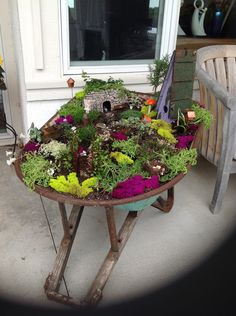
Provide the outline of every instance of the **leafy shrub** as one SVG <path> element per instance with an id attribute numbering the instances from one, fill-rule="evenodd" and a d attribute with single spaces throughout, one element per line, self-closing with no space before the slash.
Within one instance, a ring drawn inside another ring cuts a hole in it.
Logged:
<path id="1" fill-rule="evenodd" d="M 170 61 L 169 60 L 169 56 L 167 55 L 160 59 L 155 59 L 153 63 L 153 65 L 149 65 L 149 74 L 147 77 L 148 80 L 153 87 L 154 91 L 154 93 L 156 93 L 158 86 L 162 84 L 164 82 L 168 69 Z"/>
<path id="2" fill-rule="evenodd" d="M 87 115 L 88 115 L 88 118 L 90 122 L 91 123 L 95 121 L 96 121 L 101 114 L 101 112 L 95 109 L 91 110 Z"/>
<path id="3" fill-rule="evenodd" d="M 79 138 L 82 143 L 90 143 L 94 138 L 96 133 L 96 129 L 95 127 L 91 125 L 87 125 L 87 126 L 82 127 L 78 129 L 77 134 Z"/>

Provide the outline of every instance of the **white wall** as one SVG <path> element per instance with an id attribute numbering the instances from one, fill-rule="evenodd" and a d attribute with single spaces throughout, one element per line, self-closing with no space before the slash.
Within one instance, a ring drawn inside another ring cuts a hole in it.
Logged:
<path id="1" fill-rule="evenodd" d="M 23 107 L 23 113 L 25 125 L 25 132 L 33 120 L 37 127 L 41 127 L 61 105 L 71 98 L 71 91 L 67 86 L 66 82 L 71 75 L 63 75 L 62 56 L 60 12 L 60 0 L 11 0 L 16 1 L 18 8 L 21 43 L 25 84 L 25 107 Z M 147 92 L 151 92 L 152 88 L 147 81 L 147 76 L 148 72 L 143 72 L 132 74 L 128 73 L 118 74 L 112 74 L 113 79 L 122 79 L 127 87 L 132 90 Z M 75 82 L 75 86 L 74 93 L 82 88 L 84 83 L 81 77 L 77 75 L 72 75 Z M 97 78 L 108 79 L 110 74 L 104 74 L 102 75 L 96 75 Z M 173 50 L 176 44 L 172 41 L 172 46 L 165 49 Z M 165 0 L 169 7 L 172 2 L 171 0 Z M 165 34 L 169 25 L 167 20 Z"/>

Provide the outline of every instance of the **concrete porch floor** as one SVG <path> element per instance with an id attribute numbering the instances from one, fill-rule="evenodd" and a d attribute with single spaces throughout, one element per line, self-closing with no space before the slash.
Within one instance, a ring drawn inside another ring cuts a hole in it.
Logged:
<path id="1" fill-rule="evenodd" d="M 222 210 L 219 214 L 214 215 L 209 211 L 208 206 L 213 193 L 216 168 L 201 157 L 198 163 L 175 188 L 175 203 L 171 213 L 163 213 L 151 207 L 145 209 L 138 221 L 128 242 L 103 291 L 103 299 L 100 306 L 133 298 L 165 285 L 194 268 L 216 250 L 224 241 L 236 226 L 235 198 L 236 174 L 231 175 Z M 43 288 L 45 280 L 52 268 L 57 248 L 62 237 L 62 228 L 58 207 L 56 202 L 41 197 L 37 194 L 28 190 L 15 175 L 14 167 L 7 166 L 5 151 L 8 147 L 0 147 L 0 247 L 1 251 L 0 262 L 0 297 L 31 305 L 58 308 L 68 308 L 47 299 Z M 65 281 L 62 285 L 62 293 L 66 293 L 66 287 L 72 297 L 81 297 L 86 293 L 100 266 L 109 248 L 109 240 L 104 209 L 99 207 L 95 208 L 86 207 L 83 214 L 65 274 Z M 116 210 L 116 217 L 118 227 L 126 215 L 126 212 Z"/>

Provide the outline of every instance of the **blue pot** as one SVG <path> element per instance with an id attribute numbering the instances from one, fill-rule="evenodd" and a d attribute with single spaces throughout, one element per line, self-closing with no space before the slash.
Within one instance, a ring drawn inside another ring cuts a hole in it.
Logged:
<path id="1" fill-rule="evenodd" d="M 114 207 L 120 209 L 118 210 L 133 211 L 141 211 L 155 202 L 157 198 L 157 196 L 152 196 L 152 197 L 142 200 L 139 201 L 126 204 L 119 205 L 115 205 Z"/>

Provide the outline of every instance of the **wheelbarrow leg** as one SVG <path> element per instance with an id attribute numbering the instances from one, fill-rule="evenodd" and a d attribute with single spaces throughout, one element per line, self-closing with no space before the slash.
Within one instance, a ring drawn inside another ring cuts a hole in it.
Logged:
<path id="1" fill-rule="evenodd" d="M 118 260 L 125 245 L 135 225 L 138 218 L 138 214 L 141 212 L 131 211 L 129 212 L 117 236 L 116 232 L 113 207 L 106 207 L 106 211 L 108 227 L 110 239 L 111 247 L 102 265 L 99 270 L 95 279 L 85 299 L 86 304 L 96 305 L 102 298 L 102 291 L 115 265 Z"/>
<path id="2" fill-rule="evenodd" d="M 82 303 L 68 296 L 59 293 L 60 284 L 63 277 L 64 273 L 71 250 L 76 233 L 81 217 L 83 212 L 84 206 L 79 207 L 79 206 L 74 205 L 72 209 L 68 220 L 64 203 L 59 203 L 59 207 L 61 215 L 62 223 L 64 231 L 64 235 L 61 241 L 61 243 L 55 260 L 54 265 L 52 272 L 48 276 L 44 286 L 45 292 L 48 298 L 59 302 L 76 306 L 83 305 Z"/>
<path id="3" fill-rule="evenodd" d="M 158 197 L 156 201 L 152 204 L 152 206 L 164 212 L 168 212 L 172 209 L 174 202 L 174 187 L 171 187 L 171 188 L 167 190 L 167 198 L 165 201 L 162 197 Z"/>

